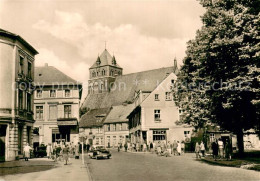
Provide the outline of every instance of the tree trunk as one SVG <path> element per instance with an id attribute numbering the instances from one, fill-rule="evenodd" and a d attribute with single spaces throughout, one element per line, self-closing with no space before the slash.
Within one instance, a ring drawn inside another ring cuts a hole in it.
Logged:
<path id="1" fill-rule="evenodd" d="M 238 151 L 239 157 L 243 157 L 244 153 L 244 144 L 243 137 L 243 133 L 242 129 L 236 132 L 237 138 Z"/>

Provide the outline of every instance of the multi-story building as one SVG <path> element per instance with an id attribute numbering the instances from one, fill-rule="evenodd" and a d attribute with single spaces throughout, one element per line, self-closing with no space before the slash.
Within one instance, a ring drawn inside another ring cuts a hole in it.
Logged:
<path id="1" fill-rule="evenodd" d="M 124 145 L 128 140 L 129 142 L 129 134 L 128 121 L 127 117 L 135 107 L 134 108 L 134 104 L 122 104 L 124 105 L 114 106 L 113 106 L 110 112 L 104 122 L 104 130 L 105 146 L 108 147 L 116 147 L 121 144 L 122 145 Z"/>
<path id="2" fill-rule="evenodd" d="M 175 74 L 171 73 L 161 82 L 158 85 L 155 89 L 150 91 L 146 89 L 145 91 L 141 90 L 137 91 L 135 97 L 135 109 L 128 115 L 129 121 L 130 137 L 132 143 L 137 143 L 162 142 L 166 142 L 170 141 L 171 143 L 175 140 L 182 141 L 189 141 L 186 139 L 191 137 L 192 128 L 190 127 L 179 126 L 177 123 L 179 122 L 179 109 L 176 105 L 173 98 L 173 85 L 177 78 Z"/>
<path id="3" fill-rule="evenodd" d="M 0 28 L 0 161 L 8 161 L 15 160 L 18 156 L 23 154 L 23 149 L 26 144 L 27 143 L 31 144 L 32 140 L 32 130 L 34 121 L 33 116 L 33 95 L 34 65 L 34 56 L 39 53 L 27 42 L 20 36 L 4 30 Z"/>
<path id="4" fill-rule="evenodd" d="M 34 97 L 34 117 L 36 121 L 34 126 L 36 130 L 35 132 L 36 134 L 38 130 L 38 139 L 34 139 L 35 145 L 43 143 L 46 144 L 51 143 L 70 142 L 78 143 L 78 129 L 79 111 L 79 107 L 82 91 L 82 84 L 76 81 L 54 67 L 47 64 L 46 63 L 44 67 L 35 67 L 35 88 L 36 86 Z"/>

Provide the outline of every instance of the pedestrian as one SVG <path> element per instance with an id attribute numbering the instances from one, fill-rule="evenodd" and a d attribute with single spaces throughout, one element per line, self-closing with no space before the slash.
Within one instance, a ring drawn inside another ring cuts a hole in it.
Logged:
<path id="1" fill-rule="evenodd" d="M 224 152 L 223 154 L 224 150 L 224 144 L 221 138 L 219 138 L 218 142 L 219 154 L 220 158 L 223 158 L 224 156 Z"/>
<path id="2" fill-rule="evenodd" d="M 174 140 L 173 145 L 173 153 L 174 155 L 178 155 L 177 149 L 178 145 L 176 141 L 177 140 Z"/>
<path id="3" fill-rule="evenodd" d="M 51 144 L 52 143 L 48 143 L 46 150 L 48 159 L 51 159 L 53 150 Z"/>
<path id="4" fill-rule="evenodd" d="M 157 155 L 159 155 L 160 156 L 162 151 L 161 148 L 160 141 L 157 146 Z"/>
<path id="5" fill-rule="evenodd" d="M 226 139 L 225 150 L 225 156 L 227 160 L 231 160 L 232 156 L 231 157 L 232 149 L 231 145 L 228 139 Z"/>
<path id="6" fill-rule="evenodd" d="M 57 146 L 55 145 L 53 149 L 53 152 L 52 153 L 54 162 L 58 161 L 57 160 Z"/>
<path id="7" fill-rule="evenodd" d="M 213 157 L 214 160 L 216 161 L 218 154 L 218 147 L 217 140 L 214 140 L 211 145 L 212 149 Z"/>
<path id="8" fill-rule="evenodd" d="M 80 146 L 80 142 L 77 142 L 79 143 L 75 145 L 75 151 L 74 149 L 75 153 L 75 159 L 79 159 L 79 155 L 80 151 L 79 150 Z"/>
<path id="9" fill-rule="evenodd" d="M 120 152 L 120 149 L 121 145 L 122 144 L 118 143 L 118 152 Z"/>
<path id="10" fill-rule="evenodd" d="M 145 142 L 143 145 L 143 151 L 146 152 L 147 150 L 147 144 Z"/>
<path id="11" fill-rule="evenodd" d="M 200 158 L 200 154 L 199 156 L 200 150 L 200 146 L 198 142 L 196 142 L 195 146 L 195 150 L 196 158 Z"/>
<path id="12" fill-rule="evenodd" d="M 29 143 L 26 143 L 26 146 L 24 148 L 24 155 L 25 161 L 30 161 L 28 160 L 30 157 L 30 152 L 32 149 L 29 145 Z"/>
<path id="13" fill-rule="evenodd" d="M 149 147 L 150 152 L 153 152 L 153 144 L 154 143 L 150 142 Z"/>
<path id="14" fill-rule="evenodd" d="M 204 156 L 205 158 L 205 146 L 202 140 L 200 146 L 200 150 L 203 158 Z"/>
<path id="15" fill-rule="evenodd" d="M 183 140 L 181 143 L 181 152 L 184 156 L 185 148 L 185 144 Z"/>
<path id="16" fill-rule="evenodd" d="M 67 165 L 68 164 L 69 154 L 70 151 L 68 146 L 67 143 L 63 149 L 63 156 L 65 164 L 63 165 Z"/>
<path id="17" fill-rule="evenodd" d="M 170 156 L 171 153 L 171 145 L 169 140 L 167 146 L 167 151 Z"/>
<path id="18" fill-rule="evenodd" d="M 181 144 L 178 140 L 177 142 L 177 154 L 180 155 L 181 155 Z"/>
<path id="19" fill-rule="evenodd" d="M 88 142 L 86 146 L 87 152 L 88 153 L 90 149 L 90 144 Z M 110 148 L 110 144 L 109 143 L 108 148 Z"/>
<path id="20" fill-rule="evenodd" d="M 126 152 L 127 152 L 128 146 L 127 141 L 124 145 L 125 151 Z"/>

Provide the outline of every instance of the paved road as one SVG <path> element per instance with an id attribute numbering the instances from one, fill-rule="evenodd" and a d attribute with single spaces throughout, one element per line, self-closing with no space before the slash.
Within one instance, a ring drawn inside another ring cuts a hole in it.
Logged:
<path id="1" fill-rule="evenodd" d="M 225 167 L 209 165 L 200 161 L 196 161 L 192 154 L 187 154 L 184 156 L 174 156 L 169 158 L 163 157 L 159 157 L 153 154 L 133 153 L 128 153 L 122 152 L 118 153 L 114 151 L 112 153 L 112 158 L 108 160 L 101 160 L 87 159 L 86 161 L 92 176 L 93 180 L 98 181 L 122 181 L 120 180 L 129 181 L 158 181 L 158 180 L 162 181 L 166 180 L 177 181 L 184 181 L 182 180 L 194 181 L 198 180 L 201 181 L 205 180 L 210 181 L 222 181 L 220 180 L 235 181 L 240 180 L 253 181 L 260 180 L 260 174 L 259 172 L 237 168 Z"/>

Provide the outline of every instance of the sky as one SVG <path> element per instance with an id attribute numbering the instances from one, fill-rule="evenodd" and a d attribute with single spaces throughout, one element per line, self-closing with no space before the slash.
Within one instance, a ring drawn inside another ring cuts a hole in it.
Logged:
<path id="1" fill-rule="evenodd" d="M 71 77 L 85 84 L 89 78 L 88 71 L 89 67 L 96 61 L 98 55 L 102 53 L 105 48 L 105 45 L 110 54 L 115 56 L 117 62 L 123 69 L 124 74 L 159 68 L 162 67 L 173 66 L 173 61 L 176 56 L 179 66 L 182 65 L 182 61 L 185 56 L 186 44 L 190 39 L 194 39 L 196 32 L 202 25 L 200 17 L 205 11 L 197 0 L 88 0 L 0 0 L 0 28 L 1 28 L 21 36 L 33 46 L 39 53 L 35 58 L 35 66 L 42 66 L 46 63 L 51 66 L 54 66 Z"/>

